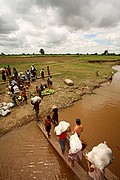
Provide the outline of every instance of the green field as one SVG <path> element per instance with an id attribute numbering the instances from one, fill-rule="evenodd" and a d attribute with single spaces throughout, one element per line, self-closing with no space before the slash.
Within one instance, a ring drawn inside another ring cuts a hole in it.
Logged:
<path id="1" fill-rule="evenodd" d="M 1 56 L 0 59 L 0 68 L 5 67 L 9 64 L 11 68 L 15 67 L 16 68 L 18 72 L 25 72 L 28 68 L 30 71 L 30 67 L 33 63 L 37 70 L 37 75 L 40 76 L 40 71 L 43 67 L 45 71 L 45 74 L 47 74 L 47 68 L 45 67 L 49 66 L 50 68 L 51 74 L 59 74 L 55 76 L 54 77 L 54 81 L 60 82 L 62 80 L 63 82 L 65 78 L 72 79 L 76 85 L 82 86 L 85 85 L 89 85 L 94 82 L 104 80 L 105 78 L 109 78 L 112 72 L 113 71 L 111 67 L 116 64 L 118 64 L 120 60 L 120 56 L 115 56 L 87 55 L 68 55 L 50 56 L 44 55 L 46 56 L 31 56 L 33 57 L 27 56 L 22 57 L 20 56 L 15 57 L 11 56 Z M 97 69 L 99 72 L 99 76 L 96 77 L 96 73 Z M 0 83 L 2 83 L 3 82 L 0 75 Z M 1 86 L 0 88 L 0 92 L 2 90 Z"/>

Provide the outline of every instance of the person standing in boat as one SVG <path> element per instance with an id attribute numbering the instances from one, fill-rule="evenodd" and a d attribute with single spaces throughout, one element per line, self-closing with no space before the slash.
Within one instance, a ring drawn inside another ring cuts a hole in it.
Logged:
<path id="1" fill-rule="evenodd" d="M 57 126 L 55 126 L 54 131 L 56 135 L 57 137 L 58 135 L 59 142 L 61 149 L 63 155 L 65 152 L 66 138 L 67 140 L 66 136 L 67 138 L 67 132 L 71 131 L 70 130 L 70 123 L 66 122 L 62 120 L 61 120 Z"/>
<path id="2" fill-rule="evenodd" d="M 51 124 L 51 116 L 49 115 L 48 114 L 47 119 L 46 118 L 44 124 L 47 134 L 48 134 L 48 138 L 50 138 Z"/>
<path id="3" fill-rule="evenodd" d="M 54 126 L 58 125 L 58 109 L 56 105 L 53 105 L 52 108 L 52 114 L 53 112 L 52 117 L 52 121 Z"/>
<path id="4" fill-rule="evenodd" d="M 83 126 L 82 126 L 80 118 L 77 118 L 76 120 L 76 124 L 72 133 L 72 134 L 77 133 L 78 137 L 80 138 L 81 133 L 83 130 Z"/>
<path id="5" fill-rule="evenodd" d="M 67 134 L 67 131 L 63 132 L 59 135 L 59 142 L 61 149 L 63 155 L 65 152 L 65 147 Z"/>
<path id="6" fill-rule="evenodd" d="M 85 149 L 87 145 L 87 143 L 82 139 L 81 138 L 82 145 L 82 149 L 75 153 L 72 153 L 70 148 L 69 150 L 68 157 L 68 162 L 70 162 L 72 167 L 74 167 L 74 163 L 75 161 L 79 163 L 81 161 L 82 161 L 83 156 L 83 152 Z"/>
<path id="7" fill-rule="evenodd" d="M 105 170 L 102 171 L 96 167 L 95 166 L 95 165 L 90 162 L 87 158 L 88 157 L 86 157 L 88 169 L 88 178 L 91 179 L 92 178 L 94 180 L 102 180 L 106 179 L 104 178 Z"/>

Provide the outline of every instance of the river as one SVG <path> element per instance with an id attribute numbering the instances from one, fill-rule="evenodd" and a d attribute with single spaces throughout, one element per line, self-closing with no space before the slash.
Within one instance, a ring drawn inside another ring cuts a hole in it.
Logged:
<path id="1" fill-rule="evenodd" d="M 96 145 L 97 145 L 102 142 L 106 141 L 108 146 L 112 149 L 115 160 L 113 162 L 108 168 L 115 174 L 120 178 L 120 150 L 115 146 L 119 145 L 120 147 L 120 66 L 114 66 L 113 68 L 118 71 L 118 72 L 114 74 L 112 82 L 107 82 L 109 83 L 102 84 L 100 88 L 95 90 L 94 93 L 95 94 L 84 96 L 82 100 L 82 101 L 75 102 L 73 106 L 63 110 L 60 114 L 60 118 L 66 120 L 70 122 L 72 127 L 76 126 L 75 125 L 75 120 L 78 116 L 81 120 L 82 124 L 84 128 L 82 135 L 83 139 L 88 143 L 87 149 L 90 150 Z"/>
<path id="2" fill-rule="evenodd" d="M 20 128 L 14 130 L 8 133 L 0 138 L 0 180 L 30 180 L 35 179 L 48 180 L 77 180 L 77 176 L 74 176 L 72 172 L 48 142 L 37 126 L 35 121 L 29 124 Z M 115 159 L 111 165 L 109 165 L 109 169 L 120 178 L 120 152 L 116 146 L 120 144 L 120 82 L 120 66 L 112 67 L 119 71 L 114 75 L 111 84 L 110 82 L 102 85 L 101 88 L 95 90 L 93 94 L 84 96 L 82 100 L 77 102 L 71 107 L 62 110 L 58 113 L 60 118 L 70 122 L 72 130 L 75 124 L 75 119 L 79 116 L 85 129 L 83 130 L 82 136 L 87 143 L 88 144 L 87 149 L 90 150 L 94 146 L 101 142 L 106 141 L 109 147 L 112 149 Z"/>

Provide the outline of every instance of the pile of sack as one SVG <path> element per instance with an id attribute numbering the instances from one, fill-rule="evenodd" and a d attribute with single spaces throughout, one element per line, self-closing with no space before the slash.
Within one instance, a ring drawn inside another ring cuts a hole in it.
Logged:
<path id="1" fill-rule="evenodd" d="M 10 102 L 11 103 L 2 102 L 4 103 L 0 103 L 0 116 L 5 116 L 11 112 L 10 108 L 14 107 L 14 103 Z"/>
<path id="2" fill-rule="evenodd" d="M 89 161 L 93 164 L 99 169 L 102 171 L 103 169 L 111 163 L 113 159 L 112 151 L 107 145 L 105 141 L 104 143 L 100 143 L 100 144 L 94 147 L 93 148 L 90 152 L 86 154 L 87 157 Z"/>
<path id="3" fill-rule="evenodd" d="M 64 132 L 68 130 L 67 129 L 70 127 L 70 123 L 69 123 L 65 121 L 60 121 L 59 125 L 55 127 L 55 130 L 54 128 L 56 135 L 59 135 Z"/>
<path id="4" fill-rule="evenodd" d="M 18 86 L 16 85 L 13 86 L 14 92 L 15 94 L 19 94 L 20 92 L 20 90 Z M 8 87 L 10 90 L 11 91 L 11 85 L 8 86 Z M 11 92 L 7 92 L 9 93 L 7 94 L 11 94 Z"/>
<path id="5" fill-rule="evenodd" d="M 82 143 L 77 134 L 78 133 L 74 133 L 74 134 L 70 136 L 70 151 L 73 155 L 74 154 L 81 150 L 82 148 Z"/>
<path id="6" fill-rule="evenodd" d="M 13 87 L 14 91 L 15 94 L 20 93 L 19 87 L 16 85 Z"/>
<path id="7" fill-rule="evenodd" d="M 34 96 L 36 97 L 31 98 L 31 103 L 34 104 L 37 102 L 41 103 L 39 102 L 41 102 L 41 98 L 38 96 Z"/>

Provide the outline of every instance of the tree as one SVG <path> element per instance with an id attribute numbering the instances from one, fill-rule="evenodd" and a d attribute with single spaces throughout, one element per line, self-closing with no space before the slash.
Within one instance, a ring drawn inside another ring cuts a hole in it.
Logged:
<path id="1" fill-rule="evenodd" d="M 5 56 L 5 55 L 2 51 L 1 56 Z"/>
<path id="2" fill-rule="evenodd" d="M 108 50 L 105 50 L 103 54 L 106 55 L 108 55 Z"/>
<path id="3" fill-rule="evenodd" d="M 42 55 L 46 54 L 45 53 L 43 49 L 39 49 L 41 50 L 39 51 L 41 54 Z"/>

